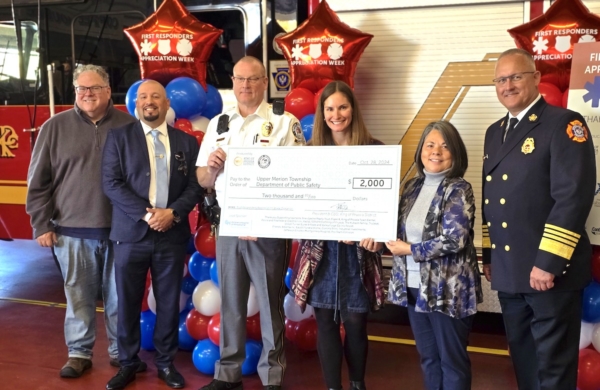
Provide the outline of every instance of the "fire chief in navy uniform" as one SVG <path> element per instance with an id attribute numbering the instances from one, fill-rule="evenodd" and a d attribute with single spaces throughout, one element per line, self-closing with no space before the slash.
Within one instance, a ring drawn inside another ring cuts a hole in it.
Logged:
<path id="1" fill-rule="evenodd" d="M 136 108 L 141 121 L 109 131 L 104 149 L 102 171 L 103 190 L 114 206 L 110 239 L 115 241 L 115 265 L 118 299 L 118 326 L 117 337 L 121 369 L 107 384 L 107 390 L 122 389 L 133 380 L 140 363 L 138 355 L 140 347 L 140 314 L 148 269 L 150 269 L 154 294 L 156 298 L 156 325 L 153 339 L 156 350 L 155 361 L 159 376 L 169 387 L 178 388 L 184 387 L 184 379 L 172 365 L 178 346 L 179 301 L 187 242 L 190 236 L 188 214 L 199 201 L 202 191 L 195 174 L 195 164 L 199 150 L 197 142 L 193 137 L 166 124 L 165 118 L 169 105 L 165 90 L 158 82 L 150 80 L 142 83 L 137 92 Z"/>
<path id="2" fill-rule="evenodd" d="M 576 388 L 582 297 L 582 291 L 591 279 L 590 261 L 591 247 L 584 226 L 592 205 L 596 178 L 594 149 L 590 133 L 583 117 L 575 112 L 547 104 L 539 94 L 538 87 L 541 76 L 530 54 L 520 49 L 510 49 L 500 56 L 496 65 L 494 80 L 499 101 L 509 110 L 507 116 L 490 126 L 485 135 L 483 174 L 483 252 L 484 274 L 498 293 L 519 390 L 564 390 Z"/>

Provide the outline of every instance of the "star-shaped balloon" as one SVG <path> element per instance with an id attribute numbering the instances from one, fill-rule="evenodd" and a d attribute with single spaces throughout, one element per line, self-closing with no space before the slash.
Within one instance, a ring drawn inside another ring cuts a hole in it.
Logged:
<path id="1" fill-rule="evenodd" d="M 362 53 L 373 37 L 373 35 L 364 33 L 341 22 L 339 18 L 330 8 L 325 0 L 318 5 L 315 11 L 305 22 L 292 32 L 275 39 L 281 49 L 290 66 L 292 81 L 292 88 L 306 88 L 315 93 L 331 81 L 336 80 L 341 80 L 353 87 L 353 78 L 358 61 Z"/>
<path id="2" fill-rule="evenodd" d="M 537 68 L 545 76 L 555 77 L 557 84 L 562 89 L 567 89 L 574 44 L 578 43 L 593 42 L 600 40 L 600 17 L 590 13 L 586 6 L 579 0 L 556 0 L 545 13 L 527 23 L 513 28 L 508 31 L 513 38 L 517 46 L 529 52 L 533 55 Z"/>
<path id="3" fill-rule="evenodd" d="M 124 30 L 135 48 L 139 58 L 142 79 L 152 79 L 160 82 L 165 85 L 174 78 L 181 77 L 188 77 L 198 80 L 206 90 L 206 65 L 215 43 L 223 31 L 210 25 L 199 21 L 177 0 L 165 0 L 153 14 L 141 23 Z"/>

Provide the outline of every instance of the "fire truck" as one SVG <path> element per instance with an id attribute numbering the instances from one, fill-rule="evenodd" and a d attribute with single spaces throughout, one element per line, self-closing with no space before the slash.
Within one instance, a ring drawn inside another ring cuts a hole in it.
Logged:
<path id="1" fill-rule="evenodd" d="M 80 64 L 92 64 L 104 66 L 109 74 L 113 102 L 123 111 L 127 91 L 134 82 L 141 78 L 137 53 L 123 30 L 141 22 L 155 12 L 162 0 L 0 0 L 0 239 L 32 238 L 32 232 L 25 209 L 28 167 L 39 127 L 54 113 L 72 108 L 75 99 L 72 78 L 73 69 Z M 189 0 L 181 2 L 197 19 L 224 31 L 212 51 L 207 68 L 207 82 L 220 90 L 225 102 L 232 97 L 230 77 L 235 61 L 245 55 L 252 55 L 264 61 L 283 60 L 283 56 L 275 51 L 272 43 L 275 35 L 293 30 L 307 17 L 307 0 L 252 0 L 244 1 L 222 0 Z"/>

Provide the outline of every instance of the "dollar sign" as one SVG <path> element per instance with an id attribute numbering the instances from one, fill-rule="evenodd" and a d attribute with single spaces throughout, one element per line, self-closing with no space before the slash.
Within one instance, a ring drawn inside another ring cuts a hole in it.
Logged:
<path id="1" fill-rule="evenodd" d="M 349 180 L 348 178 L 348 184 L 352 183 L 351 182 L 350 178 Z"/>

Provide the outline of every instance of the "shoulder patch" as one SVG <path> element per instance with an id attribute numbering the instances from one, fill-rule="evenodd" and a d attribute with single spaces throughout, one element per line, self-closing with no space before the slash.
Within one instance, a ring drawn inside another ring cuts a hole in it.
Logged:
<path id="1" fill-rule="evenodd" d="M 299 122 L 295 122 L 293 125 L 292 130 L 296 142 L 301 142 L 305 141 L 303 133 L 301 126 Z"/>
<path id="2" fill-rule="evenodd" d="M 567 125 L 566 132 L 569 137 L 572 141 L 579 142 L 583 142 L 587 141 L 588 137 L 588 129 L 578 120 L 573 120 Z"/>

